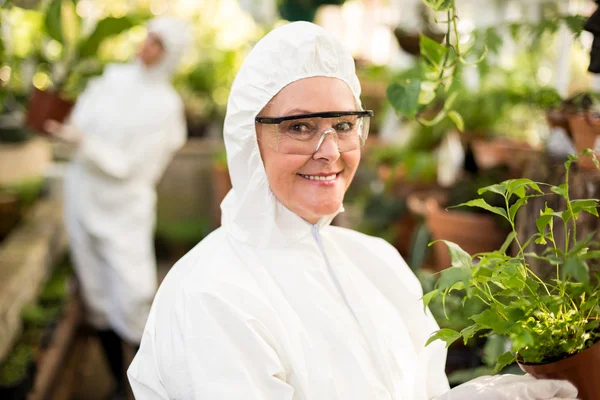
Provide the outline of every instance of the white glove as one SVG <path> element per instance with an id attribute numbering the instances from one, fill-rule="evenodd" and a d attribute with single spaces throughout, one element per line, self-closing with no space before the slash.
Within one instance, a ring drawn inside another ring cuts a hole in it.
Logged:
<path id="1" fill-rule="evenodd" d="M 434 399 L 435 400 L 552 400 L 577 400 L 577 389 L 570 383 L 566 381 L 552 380 L 539 380 L 530 375 L 521 376 L 517 375 L 499 375 L 495 376 L 483 376 L 465 383 Z"/>
<path id="2" fill-rule="evenodd" d="M 73 125 L 67 124 L 63 124 L 57 121 L 53 120 L 47 120 L 44 124 L 44 129 L 53 136 L 58 139 L 68 143 L 75 146 L 79 146 L 84 136 L 82 131 L 77 127 Z"/>

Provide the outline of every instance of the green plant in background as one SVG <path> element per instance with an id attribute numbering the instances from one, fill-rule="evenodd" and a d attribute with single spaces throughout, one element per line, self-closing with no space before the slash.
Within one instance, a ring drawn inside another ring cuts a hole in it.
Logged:
<path id="1" fill-rule="evenodd" d="M 41 2 L 41 8 L 38 12 L 42 17 L 40 34 L 34 37 L 36 47 L 33 51 L 34 58 L 38 67 L 38 72 L 46 73 L 50 78 L 50 83 L 54 89 L 64 92 L 68 97 L 73 98 L 84 88 L 87 78 L 101 73 L 102 66 L 97 56 L 98 49 L 107 38 L 117 35 L 143 22 L 149 16 L 141 15 L 129 15 L 121 17 L 107 17 L 98 21 L 94 29 L 90 32 L 84 29 L 82 19 L 76 11 L 77 2 L 73 0 L 52 0 L 48 2 Z"/>
<path id="2" fill-rule="evenodd" d="M 443 301 L 456 290 L 465 290 L 464 301 L 473 298 L 479 298 L 486 306 L 484 311 L 471 317 L 472 324 L 460 331 L 446 328 L 434 333 L 428 343 L 438 339 L 445 341 L 448 345 L 461 338 L 465 341 L 482 331 L 509 338 L 512 344 L 511 350 L 501 355 L 496 362 L 496 371 L 516 360 L 527 363 L 545 363 L 555 361 L 584 350 L 600 339 L 600 284 L 597 277 L 590 277 L 587 261 L 600 257 L 600 244 L 592 240 L 593 235 L 578 238 L 576 222 L 580 213 L 585 212 L 598 216 L 598 199 L 571 199 L 569 193 L 569 173 L 572 165 L 579 157 L 570 156 L 565 165 L 566 172 L 565 183 L 555 186 L 534 182 L 528 179 L 509 180 L 479 189 L 480 194 L 491 192 L 504 199 L 504 207 L 494 207 L 481 198 L 467 202 L 464 206 L 483 208 L 504 218 L 510 225 L 512 229 L 501 249 L 470 256 L 454 243 L 446 242 L 452 259 L 452 267 L 443 271 L 435 289 L 427 293 L 423 298 L 425 305 L 429 305 L 434 299 L 441 297 Z M 559 195 L 567 202 L 564 210 L 555 211 L 546 206 L 541 212 L 536 222 L 538 233 L 529 238 L 518 237 L 515 222 L 519 209 L 532 198 L 546 195 Z M 545 283 L 528 266 L 528 257 L 542 260 L 555 271 L 555 278 Z M 565 243 L 559 243 L 555 240 L 554 227 L 555 220 L 563 223 L 565 231 Z M 527 253 L 527 249 L 533 242 L 546 247 L 543 251 Z M 517 249 L 513 257 L 506 252 L 513 242 Z M 591 155 L 598 167 L 596 157 L 588 150 L 582 154 Z M 541 188 L 548 188 L 550 194 L 546 194 Z M 511 199 L 516 200 L 511 207 Z"/>
<path id="3" fill-rule="evenodd" d="M 178 243 L 184 245 L 195 245 L 208 235 L 212 229 L 212 225 L 208 218 L 201 219 L 170 221 L 158 221 L 156 229 L 156 236 L 171 243 Z"/>
<path id="4" fill-rule="evenodd" d="M 18 344 L 8 356 L 0 368 L 0 387 L 8 387 L 16 384 L 25 379 L 28 373 L 28 368 L 33 358 L 33 351 L 31 347 L 24 344 Z"/>
<path id="5" fill-rule="evenodd" d="M 453 125 L 460 130 L 472 131 L 495 126 L 513 104 L 542 104 L 549 99 L 546 95 L 551 90 L 540 84 L 530 85 L 535 81 L 541 61 L 548 55 L 547 39 L 557 32 L 560 26 L 566 26 L 576 38 L 581 34 L 585 17 L 578 15 L 561 15 L 556 4 L 549 4 L 541 7 L 542 16 L 540 22 L 530 23 L 526 22 L 510 23 L 473 31 L 469 38 L 459 35 L 456 23 L 458 18 L 454 0 L 423 0 L 424 4 L 433 12 L 447 15 L 443 23 L 446 27 L 445 43 L 441 44 L 425 35 L 421 35 L 421 57 L 415 73 L 410 76 L 398 76 L 388 88 L 388 100 L 399 114 L 428 126 L 446 122 L 444 130 Z M 501 34 L 503 30 L 510 31 L 513 40 L 522 48 L 523 55 L 510 71 L 500 67 L 498 60 L 504 41 Z M 475 94 L 459 82 L 464 68 L 476 65 L 481 83 L 487 79 L 492 82 L 491 86 L 482 85 L 481 89 Z M 521 80 L 515 83 L 514 76 L 519 76 Z M 555 102 L 558 95 L 554 93 L 552 97 Z M 463 43 L 464 38 L 470 39 Z"/>
<path id="6" fill-rule="evenodd" d="M 451 90 L 458 65 L 471 63 L 466 58 L 470 55 L 461 48 L 461 43 L 457 25 L 458 19 L 457 10 L 454 0 L 423 0 L 424 4 L 435 13 L 446 13 L 444 22 L 446 26 L 445 44 L 441 44 L 427 36 L 421 35 L 420 42 L 421 53 L 419 78 L 393 82 L 387 89 L 387 95 L 390 102 L 397 112 L 411 119 L 415 119 L 422 124 L 431 126 L 437 124 L 447 117 L 451 119 L 459 130 L 463 130 L 464 123 L 461 115 L 452 107 L 459 91 Z M 430 118 L 425 117 L 424 111 L 429 108 L 434 116 Z M 437 101 L 441 94 L 443 98 L 441 104 Z M 480 60 L 484 58 L 487 50 L 480 56 Z M 428 107 L 433 104 L 434 108 Z"/>
<path id="7" fill-rule="evenodd" d="M 40 294 L 39 299 L 40 303 L 46 306 L 58 305 L 62 307 L 64 302 L 68 296 L 69 292 L 69 285 L 70 270 L 68 266 L 64 265 L 56 269 L 50 278 L 46 283 Z"/>
<path id="8" fill-rule="evenodd" d="M 44 177 L 37 177 L 24 180 L 10 185 L 0 186 L 0 193 L 5 193 L 13 195 L 18 199 L 20 206 L 27 207 L 31 205 L 39 198 L 45 187 L 45 181 Z"/>

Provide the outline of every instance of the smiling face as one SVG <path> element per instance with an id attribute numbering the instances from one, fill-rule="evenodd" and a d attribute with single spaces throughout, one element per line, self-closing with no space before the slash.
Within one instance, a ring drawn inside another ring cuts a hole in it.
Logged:
<path id="1" fill-rule="evenodd" d="M 256 124 L 260 150 L 271 190 L 280 202 L 290 210 L 307 221 L 314 224 L 322 217 L 337 212 L 341 206 L 345 193 L 353 178 L 360 161 L 361 153 L 360 148 L 340 153 L 334 137 L 327 134 L 318 150 L 313 155 L 296 155 L 279 152 L 268 146 L 260 138 L 264 129 L 271 129 L 268 125 Z M 320 77 L 311 77 L 291 83 L 279 92 L 258 115 L 276 117 L 331 111 L 356 111 L 357 107 L 352 92 L 346 83 L 336 78 Z"/>

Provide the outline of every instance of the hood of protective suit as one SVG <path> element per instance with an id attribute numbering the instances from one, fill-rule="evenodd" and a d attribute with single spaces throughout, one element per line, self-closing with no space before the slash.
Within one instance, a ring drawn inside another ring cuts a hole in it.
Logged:
<path id="1" fill-rule="evenodd" d="M 233 187 L 221 205 L 223 227 L 238 240 L 261 247 L 270 246 L 283 246 L 310 234 L 311 225 L 281 204 L 271 192 L 259 150 L 255 127 L 255 117 L 280 90 L 291 83 L 306 78 L 320 76 L 337 78 L 343 81 L 350 87 L 359 106 L 360 85 L 356 75 L 354 61 L 349 51 L 330 34 L 319 26 L 306 22 L 295 22 L 277 28 L 264 37 L 251 51 L 238 73 L 231 89 L 224 127 L 224 134 L 229 170 Z M 320 226 L 329 224 L 335 215 L 321 218 Z"/>
<path id="2" fill-rule="evenodd" d="M 165 52 L 163 57 L 157 65 L 150 68 L 152 71 L 165 77 L 170 77 L 176 70 L 184 54 L 190 45 L 192 40 L 192 32 L 188 23 L 180 18 L 166 16 L 152 19 L 148 24 L 148 32 L 157 35 L 160 39 L 164 47 Z"/>

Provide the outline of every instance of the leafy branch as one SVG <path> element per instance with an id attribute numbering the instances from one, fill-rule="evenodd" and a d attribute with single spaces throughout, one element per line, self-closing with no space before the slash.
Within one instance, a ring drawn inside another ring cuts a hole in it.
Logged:
<path id="1" fill-rule="evenodd" d="M 509 338 L 513 348 L 498 359 L 496 371 L 517 360 L 529 363 L 551 362 L 582 351 L 600 339 L 600 283 L 590 278 L 588 260 L 600 258 L 600 245 L 592 240 L 594 233 L 578 240 L 576 232 L 577 221 L 582 211 L 598 217 L 599 199 L 571 199 L 569 192 L 569 171 L 579 157 L 570 156 L 565 163 L 566 174 L 565 182 L 558 187 L 526 179 L 514 179 L 479 189 L 479 194 L 493 193 L 504 198 L 505 207 L 492 206 L 482 198 L 469 201 L 459 206 L 483 208 L 508 220 L 512 229 L 502 247 L 497 251 L 481 253 L 471 256 L 454 243 L 446 242 L 452 261 L 452 266 L 442 272 L 435 288 L 423 297 L 425 306 L 440 295 L 443 300 L 454 290 L 465 290 L 463 301 L 475 297 L 486 305 L 485 311 L 471 317 L 473 323 L 459 332 L 449 329 L 442 329 L 431 336 L 427 344 L 439 339 L 449 344 L 460 338 L 466 341 L 482 330 Z M 537 232 L 523 242 L 516 231 L 516 215 L 532 198 L 560 195 L 567 204 L 563 211 L 555 211 L 546 205 L 536 220 Z M 528 257 L 541 260 L 556 269 L 556 278 L 549 281 L 542 280 L 528 265 Z M 565 247 L 557 246 L 554 230 L 554 219 L 562 221 L 565 228 Z M 547 245 L 541 252 L 527 252 L 530 244 Z M 581 156 L 591 156 L 598 168 L 598 162 L 590 150 L 585 150 Z M 515 245 L 515 255 L 510 255 L 508 251 L 511 245 Z"/>

